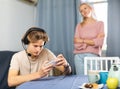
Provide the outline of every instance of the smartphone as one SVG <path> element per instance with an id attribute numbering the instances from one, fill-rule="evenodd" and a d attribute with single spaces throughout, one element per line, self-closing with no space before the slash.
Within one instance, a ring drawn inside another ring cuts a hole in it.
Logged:
<path id="1" fill-rule="evenodd" d="M 51 60 L 47 65 L 52 64 L 54 67 L 56 65 L 56 61 L 55 60 Z"/>

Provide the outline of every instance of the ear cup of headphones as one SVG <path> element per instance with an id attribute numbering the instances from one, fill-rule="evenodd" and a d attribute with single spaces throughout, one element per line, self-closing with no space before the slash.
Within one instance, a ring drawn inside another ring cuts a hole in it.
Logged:
<path id="1" fill-rule="evenodd" d="M 27 38 L 28 34 L 32 31 L 31 30 L 30 28 L 25 34 L 22 39 L 21 41 L 26 45 L 29 44 L 29 40 Z"/>
<path id="2" fill-rule="evenodd" d="M 27 37 L 24 37 L 22 40 L 22 41 L 25 45 L 29 44 L 29 39 L 28 41 Z"/>
<path id="3" fill-rule="evenodd" d="M 24 42 L 25 45 L 29 44 L 30 41 L 28 40 L 27 36 L 28 36 L 30 32 L 34 31 L 38 31 L 41 32 L 46 33 L 45 30 L 41 29 L 42 28 L 33 27 L 29 29 L 25 34 L 21 40 L 23 44 Z M 46 41 L 44 44 L 45 46 Z"/>

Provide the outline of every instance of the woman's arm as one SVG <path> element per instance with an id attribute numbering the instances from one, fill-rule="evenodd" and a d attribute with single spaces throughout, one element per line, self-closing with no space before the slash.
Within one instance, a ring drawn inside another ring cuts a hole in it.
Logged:
<path id="1" fill-rule="evenodd" d="M 82 39 L 78 38 L 74 38 L 74 43 L 83 43 L 85 41 Z"/>
<path id="2" fill-rule="evenodd" d="M 99 29 L 97 30 L 98 32 L 98 36 L 97 34 L 96 38 L 92 39 L 83 39 L 83 43 L 86 43 L 87 45 L 96 46 L 97 47 L 98 46 L 102 46 L 103 44 L 104 39 L 105 35 L 104 30 L 104 23 L 102 22 L 100 22 Z"/>
<path id="3" fill-rule="evenodd" d="M 101 33 L 99 34 L 98 35 L 95 39 L 88 40 L 90 39 L 84 39 L 83 42 L 84 43 L 88 44 L 86 45 L 94 46 L 95 45 L 95 41 L 99 42 L 100 44 L 101 42 L 102 41 L 104 37 L 104 33 Z"/>

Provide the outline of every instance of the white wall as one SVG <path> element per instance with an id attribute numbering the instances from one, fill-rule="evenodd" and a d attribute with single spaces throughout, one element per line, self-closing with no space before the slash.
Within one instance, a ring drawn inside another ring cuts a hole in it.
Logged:
<path id="1" fill-rule="evenodd" d="M 35 12 L 35 8 L 37 7 L 27 4 L 26 4 L 18 0 L 0 0 L 0 51 L 5 50 L 11 50 L 16 51 L 21 50 L 23 49 L 21 43 L 21 39 L 23 35 L 28 28 L 32 26 L 34 26 L 35 20 L 34 22 L 35 18 L 34 19 Z"/>

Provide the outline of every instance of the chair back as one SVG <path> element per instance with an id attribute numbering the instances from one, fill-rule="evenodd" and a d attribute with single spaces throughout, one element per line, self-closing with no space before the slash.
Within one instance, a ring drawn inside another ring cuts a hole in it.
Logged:
<path id="1" fill-rule="evenodd" d="M 119 57 L 85 57 L 84 60 L 84 75 L 87 75 L 88 70 L 93 70 L 104 71 L 108 71 L 110 68 L 112 63 L 113 64 L 115 62 L 120 62 L 120 61 Z"/>

